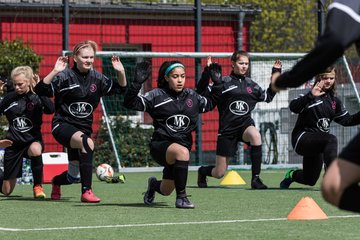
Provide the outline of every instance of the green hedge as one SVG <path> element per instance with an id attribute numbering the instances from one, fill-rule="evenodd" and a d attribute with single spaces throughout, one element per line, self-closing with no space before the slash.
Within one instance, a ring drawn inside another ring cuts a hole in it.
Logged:
<path id="1" fill-rule="evenodd" d="M 24 43 L 22 39 L 18 38 L 20 39 L 10 40 L 12 41 L 6 40 L 0 40 L 0 74 L 4 77 L 9 77 L 12 70 L 16 67 L 24 65 L 27 65 L 33 68 L 34 72 L 38 71 L 40 63 L 43 57 L 41 55 L 37 55 L 28 43 Z"/>
<path id="2" fill-rule="evenodd" d="M 112 132 L 121 163 L 121 167 L 142 167 L 159 166 L 152 158 L 151 159 L 149 145 L 153 130 L 152 128 L 146 129 L 141 127 L 139 123 L 134 125 L 133 123 L 122 116 L 113 117 L 111 124 Z M 108 163 L 116 169 L 116 159 L 110 139 L 108 130 L 104 121 L 103 121 L 96 137 L 94 157 L 94 165 L 95 167 L 102 163 Z"/>

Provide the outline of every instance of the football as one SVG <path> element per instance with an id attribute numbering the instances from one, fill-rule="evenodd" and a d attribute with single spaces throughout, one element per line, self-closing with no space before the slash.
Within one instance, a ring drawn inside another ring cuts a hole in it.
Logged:
<path id="1" fill-rule="evenodd" d="M 105 181 L 106 177 L 113 177 L 114 173 L 114 171 L 112 167 L 108 164 L 104 163 L 98 166 L 96 170 L 96 174 L 97 178 L 101 181 Z"/>

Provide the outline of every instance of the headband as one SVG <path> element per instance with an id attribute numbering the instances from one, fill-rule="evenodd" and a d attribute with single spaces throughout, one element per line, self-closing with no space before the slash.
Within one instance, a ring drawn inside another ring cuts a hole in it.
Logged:
<path id="1" fill-rule="evenodd" d="M 166 77 L 173 69 L 177 67 L 181 67 L 181 68 L 185 69 L 184 65 L 180 63 L 175 63 L 173 64 L 172 64 L 168 67 L 167 68 L 164 74 L 165 74 Z"/>

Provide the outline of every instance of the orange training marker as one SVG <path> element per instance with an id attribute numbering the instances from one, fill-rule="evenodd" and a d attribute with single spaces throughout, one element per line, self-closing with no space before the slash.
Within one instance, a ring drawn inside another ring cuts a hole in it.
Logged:
<path id="1" fill-rule="evenodd" d="M 328 219 L 328 217 L 318 205 L 311 197 L 303 197 L 297 204 L 289 214 L 287 217 L 288 220 L 317 220 Z"/>

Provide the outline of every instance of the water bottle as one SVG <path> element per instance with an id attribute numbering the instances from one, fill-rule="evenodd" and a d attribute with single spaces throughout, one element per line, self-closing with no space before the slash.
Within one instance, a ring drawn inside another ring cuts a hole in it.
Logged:
<path id="1" fill-rule="evenodd" d="M 32 175 L 31 164 L 30 160 L 24 158 L 23 161 L 23 166 L 22 170 L 23 168 L 22 177 L 22 183 L 25 184 L 31 184 L 32 182 Z"/>

